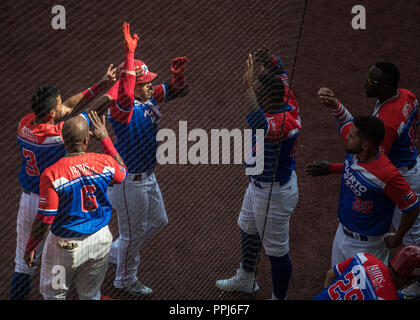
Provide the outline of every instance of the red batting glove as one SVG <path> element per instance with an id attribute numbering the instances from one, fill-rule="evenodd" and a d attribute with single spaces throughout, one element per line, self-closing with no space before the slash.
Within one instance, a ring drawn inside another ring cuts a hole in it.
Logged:
<path id="1" fill-rule="evenodd" d="M 130 32 L 130 27 L 129 23 L 124 22 L 123 25 L 123 33 L 125 42 L 124 43 L 124 49 L 126 53 L 132 52 L 133 54 L 135 50 L 136 49 L 139 38 L 137 34 L 134 34 L 132 38 Z"/>
<path id="2" fill-rule="evenodd" d="M 175 75 L 178 75 L 183 73 L 185 71 L 186 63 L 190 60 L 186 57 L 185 56 L 181 57 L 175 58 L 172 60 L 171 68 L 171 72 Z"/>

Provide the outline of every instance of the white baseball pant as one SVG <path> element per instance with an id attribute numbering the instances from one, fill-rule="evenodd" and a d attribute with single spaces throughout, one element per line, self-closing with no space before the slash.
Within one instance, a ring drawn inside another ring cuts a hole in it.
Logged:
<path id="1" fill-rule="evenodd" d="M 39 195 L 32 193 L 28 194 L 22 191 L 19 207 L 16 230 L 17 230 L 16 250 L 15 257 L 15 272 L 29 274 L 33 276 L 37 268 L 37 266 L 30 267 L 25 263 L 24 258 L 25 250 L 27 242 L 31 233 L 32 227 L 35 217 L 37 213 L 39 201 Z M 37 264 L 41 256 L 44 244 L 44 241 L 40 243 L 40 244 L 36 250 L 34 260 Z"/>
<path id="2" fill-rule="evenodd" d="M 101 296 L 100 288 L 104 280 L 108 268 L 109 254 L 110 248 L 112 241 L 112 235 L 107 225 L 106 226 L 92 234 L 84 237 L 70 238 L 65 239 L 57 236 L 50 232 L 47 237 L 43 251 L 40 278 L 40 291 L 45 300 L 65 300 L 71 285 L 74 281 L 80 300 L 100 300 Z M 64 240 L 77 243 L 77 247 L 71 250 L 58 247 L 57 243 Z"/>
<path id="3" fill-rule="evenodd" d="M 168 221 L 161 192 L 154 173 L 152 173 L 146 178 L 140 181 L 133 181 L 135 174 L 128 174 L 126 180 L 123 184 L 115 185 L 108 189 L 108 195 L 113 207 L 117 211 L 118 221 L 119 238 L 111 244 L 110 262 L 117 265 L 116 276 L 114 283 L 115 288 L 123 288 L 128 286 L 137 281 L 137 274 L 140 262 L 140 248 L 150 237 L 167 225 Z"/>
<path id="4" fill-rule="evenodd" d="M 386 264 L 388 263 L 389 251 L 384 241 L 384 235 L 374 236 L 367 236 L 369 241 L 364 241 L 349 236 L 344 233 L 342 224 L 340 223 L 337 229 L 332 248 L 331 267 L 359 253 L 369 253 L 373 255 L 379 259 Z"/>
<path id="5" fill-rule="evenodd" d="M 249 234 L 259 234 L 263 239 L 263 244 L 266 254 L 270 256 L 281 257 L 289 252 L 289 220 L 297 204 L 299 196 L 298 194 L 297 177 L 293 170 L 290 180 L 282 186 L 279 186 L 278 182 L 273 184 L 271 199 L 269 209 L 267 215 L 267 207 L 269 196 L 271 183 L 262 183 L 258 182 L 259 187 L 251 181 L 248 186 L 244 198 L 241 211 L 239 215 L 238 222 L 239 227 L 245 232 Z M 264 225 L 265 219 L 267 224 Z"/>
<path id="6" fill-rule="evenodd" d="M 400 171 L 403 176 L 412 189 L 416 194 L 419 199 L 420 197 L 420 158 L 417 158 L 417 163 L 412 169 L 408 170 L 405 168 L 400 168 Z M 411 229 L 407 232 L 403 239 L 404 245 L 420 245 L 420 215 L 419 215 Z M 396 207 L 394 212 L 393 219 L 393 224 L 395 229 L 397 229 L 400 223 L 401 217 L 402 212 Z"/>

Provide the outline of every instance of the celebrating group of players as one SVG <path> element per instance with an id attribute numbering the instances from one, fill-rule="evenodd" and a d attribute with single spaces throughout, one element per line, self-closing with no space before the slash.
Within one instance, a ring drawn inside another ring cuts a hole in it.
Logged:
<path id="1" fill-rule="evenodd" d="M 174 59 L 171 66 L 172 77 L 168 82 L 158 85 L 151 84 L 157 75 L 149 71 L 144 61 L 133 59 L 139 36 L 131 36 L 129 24 L 123 22 L 124 62 L 116 68 L 110 67 L 101 81 L 82 92 L 62 102 L 59 90 L 49 86 L 37 88 L 32 97 L 32 112 L 21 120 L 18 130 L 18 142 L 21 150 L 22 162 L 19 179 L 23 190 L 18 211 L 15 270 L 10 286 L 10 299 L 29 299 L 32 276 L 41 260 L 40 291 L 45 299 L 65 299 L 73 282 L 81 299 L 101 299 L 100 289 L 109 264 L 115 267 L 115 287 L 135 296 L 152 294 L 153 290 L 138 280 L 137 273 L 140 262 L 140 248 L 148 239 L 168 223 L 161 193 L 154 172 L 156 161 L 158 123 L 161 118 L 160 103 L 189 94 L 184 72 L 188 58 L 182 57 Z M 420 224 L 419 211 L 420 179 L 416 145 L 416 128 L 419 117 L 417 100 L 410 91 L 398 88 L 399 72 L 392 63 L 378 63 L 366 74 L 366 95 L 378 99 L 373 116 L 354 118 L 329 88 L 321 88 L 318 93 L 321 102 L 331 109 L 347 147 L 347 154 L 344 164 L 334 164 L 324 161 L 308 166 L 307 173 L 311 175 L 342 174 L 338 215 L 340 222 L 334 241 L 332 253 L 332 269 L 328 271 L 324 289 L 315 299 L 398 299 L 397 289 L 404 287 L 399 297 L 415 298 L 420 296 L 420 284 L 412 278 L 413 271 L 420 266 Z M 264 170 L 262 174 L 250 177 L 238 220 L 242 238 L 242 260 L 236 274 L 232 278 L 215 281 L 220 290 L 253 293 L 259 289 L 254 275 L 260 251 L 263 246 L 271 263 L 272 299 L 286 299 L 293 266 L 289 255 L 289 221 L 298 201 L 295 153 L 296 140 L 302 127 L 298 106 L 280 58 L 262 49 L 247 58 L 244 79 L 248 97 L 247 121 L 251 128 L 265 130 L 264 142 L 253 140 L 253 160 L 259 150 L 258 143 L 264 143 Z M 119 237 L 114 242 L 108 226 L 113 208 L 117 212 Z M 103 146 L 104 154 L 87 153 L 90 136 L 96 137 Z M 106 129 L 105 112 L 117 138 L 115 148 Z M 404 246 L 388 264 L 389 249 Z M 254 62 L 262 66 L 258 76 L 254 78 Z M 396 231 L 390 234 L 392 224 Z M 247 167 L 256 163 L 246 162 Z"/>

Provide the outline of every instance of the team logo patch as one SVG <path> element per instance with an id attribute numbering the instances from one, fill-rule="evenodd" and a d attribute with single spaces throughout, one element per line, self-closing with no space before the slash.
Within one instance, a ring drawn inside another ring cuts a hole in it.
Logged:
<path id="1" fill-rule="evenodd" d="M 404 200 L 408 202 L 412 200 L 415 196 L 415 194 L 412 190 L 411 192 L 404 196 L 403 197 Z"/>

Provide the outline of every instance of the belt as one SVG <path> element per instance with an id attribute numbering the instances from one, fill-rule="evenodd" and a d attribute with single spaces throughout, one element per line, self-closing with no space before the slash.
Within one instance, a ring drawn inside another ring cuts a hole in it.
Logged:
<path id="1" fill-rule="evenodd" d="M 22 188 L 22 192 L 27 194 L 30 195 L 31 193 L 32 192 L 24 188 Z"/>
<path id="2" fill-rule="evenodd" d="M 407 166 L 407 170 L 410 170 L 416 166 L 417 162 L 417 160 L 413 160 L 415 161 L 411 164 Z"/>
<path id="3" fill-rule="evenodd" d="M 249 176 L 249 181 L 255 185 L 257 187 L 261 189 L 263 189 L 261 184 L 257 181 L 253 179 L 252 180 Z"/>
<path id="4" fill-rule="evenodd" d="M 132 179 L 132 181 L 140 181 L 144 180 L 150 176 L 152 173 L 153 175 L 154 169 L 152 169 L 150 170 L 142 173 L 136 174 L 135 173 Z"/>
<path id="5" fill-rule="evenodd" d="M 369 239 L 367 235 L 360 234 L 355 232 L 353 232 L 349 230 L 343 226 L 342 227 L 344 234 L 348 236 L 357 240 L 364 241 L 369 241 Z"/>

